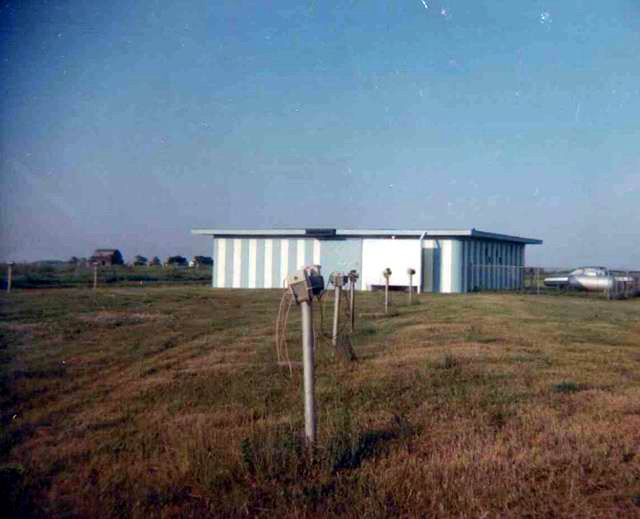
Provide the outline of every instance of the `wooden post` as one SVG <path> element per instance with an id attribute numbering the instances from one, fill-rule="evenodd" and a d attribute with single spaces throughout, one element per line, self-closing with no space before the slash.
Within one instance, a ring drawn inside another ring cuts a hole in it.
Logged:
<path id="1" fill-rule="evenodd" d="M 97 289 L 98 281 L 98 268 L 97 263 L 95 266 L 94 264 L 93 281 L 93 290 L 95 290 Z"/>
<path id="2" fill-rule="evenodd" d="M 13 262 L 9 262 L 7 266 L 7 288 L 6 290 L 8 293 L 11 292 L 12 284 L 12 278 Z"/>

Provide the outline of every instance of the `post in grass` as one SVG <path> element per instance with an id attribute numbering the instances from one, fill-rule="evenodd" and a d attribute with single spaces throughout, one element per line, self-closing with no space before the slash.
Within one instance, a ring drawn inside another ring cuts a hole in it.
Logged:
<path id="1" fill-rule="evenodd" d="M 350 284 L 349 288 L 350 294 L 350 299 L 349 303 L 351 326 L 351 333 L 355 332 L 355 287 L 359 276 L 356 270 L 351 270 L 348 275 Z"/>
<path id="2" fill-rule="evenodd" d="M 342 286 L 344 285 L 345 277 L 342 273 L 335 272 L 330 275 L 330 280 L 334 286 L 334 314 L 332 336 L 332 343 L 335 349 L 338 345 L 338 338 L 339 324 L 340 312 L 341 296 Z"/>
<path id="3" fill-rule="evenodd" d="M 383 271 L 383 275 L 385 279 L 385 314 L 388 314 L 389 298 L 389 280 L 392 273 L 391 268 L 387 268 Z"/>
<path id="4" fill-rule="evenodd" d="M 98 268 L 97 264 L 94 265 L 93 274 L 93 290 L 97 290 L 98 280 Z"/>
<path id="5" fill-rule="evenodd" d="M 316 441 L 317 433 L 317 421 L 315 411 L 315 351 L 312 315 L 312 303 L 314 295 L 319 296 L 324 289 L 324 281 L 320 273 L 319 268 L 314 266 L 299 271 L 291 275 L 287 279 L 288 288 L 294 300 L 301 307 L 303 363 L 303 373 L 305 420 L 305 435 L 307 442 L 311 445 Z"/>
<path id="6" fill-rule="evenodd" d="M 409 301 L 409 305 L 413 304 L 412 303 L 413 287 L 413 276 L 415 275 L 416 271 L 412 268 L 408 268 L 407 273 L 409 277 L 409 295 L 408 299 Z"/>
<path id="7" fill-rule="evenodd" d="M 6 289 L 7 293 L 10 293 L 12 288 L 12 278 L 14 262 L 9 262 L 7 265 L 7 285 Z"/>

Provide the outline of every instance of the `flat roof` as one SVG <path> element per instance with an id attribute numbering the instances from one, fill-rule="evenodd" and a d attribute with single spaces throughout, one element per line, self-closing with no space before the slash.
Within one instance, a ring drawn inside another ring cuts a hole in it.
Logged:
<path id="1" fill-rule="evenodd" d="M 353 238 L 391 238 L 395 237 L 406 238 L 421 238 L 425 239 L 455 237 L 463 237 L 485 239 L 531 244 L 543 244 L 542 240 L 498 233 L 488 232 L 475 229 L 450 230 L 436 229 L 429 230 L 373 229 L 347 229 L 325 228 L 290 229 L 286 228 L 272 229 L 239 229 L 228 228 L 224 229 L 193 229 L 191 234 L 198 235 L 233 237 L 305 237 L 322 239 Z"/>

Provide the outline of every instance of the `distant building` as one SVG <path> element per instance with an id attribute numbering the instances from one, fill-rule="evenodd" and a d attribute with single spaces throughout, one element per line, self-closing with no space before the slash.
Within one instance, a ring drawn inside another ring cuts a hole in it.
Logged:
<path id="1" fill-rule="evenodd" d="M 119 250 L 115 249 L 96 249 L 93 254 L 89 260 L 90 265 L 106 266 L 117 265 L 121 265 L 124 263 L 122 254 Z"/>
<path id="2" fill-rule="evenodd" d="M 419 292 L 458 293 L 479 290 L 512 290 L 522 287 L 525 262 L 525 245 L 542 244 L 541 240 L 481 231 L 476 229 L 458 230 L 288 229 L 196 229 L 192 233 L 212 237 L 215 266 L 212 270 L 212 286 L 218 288 L 280 288 L 285 286 L 287 276 L 306 265 L 320 264 L 326 281 L 332 272 L 347 272 L 354 268 L 360 274 L 357 289 L 371 290 L 384 285 L 383 269 L 392 269 L 391 285 L 395 287 L 407 287 L 410 281 L 408 269 L 415 271 L 413 282 Z"/>

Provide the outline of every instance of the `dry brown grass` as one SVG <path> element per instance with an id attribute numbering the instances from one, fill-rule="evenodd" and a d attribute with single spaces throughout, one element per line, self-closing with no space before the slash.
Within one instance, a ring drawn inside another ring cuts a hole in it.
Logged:
<path id="1" fill-rule="evenodd" d="M 360 294 L 358 332 L 351 338 L 359 360 L 353 364 L 336 361 L 326 340 L 319 345 L 317 380 L 320 440 L 314 452 L 306 450 L 301 439 L 302 417 L 297 318 L 291 322 L 290 341 L 295 376 L 276 364 L 271 337 L 280 291 L 223 291 L 197 288 L 149 288 L 133 292 L 74 290 L 19 292 L 1 296 L 2 423 L 0 481 L 9 512 L 15 515 L 130 516 L 360 516 L 519 517 L 640 517 L 640 300 L 607 302 L 599 298 L 478 294 L 453 297 L 424 295 L 410 308 L 401 295 L 394 295 L 394 312 L 388 317 L 381 315 L 381 294 Z"/>

